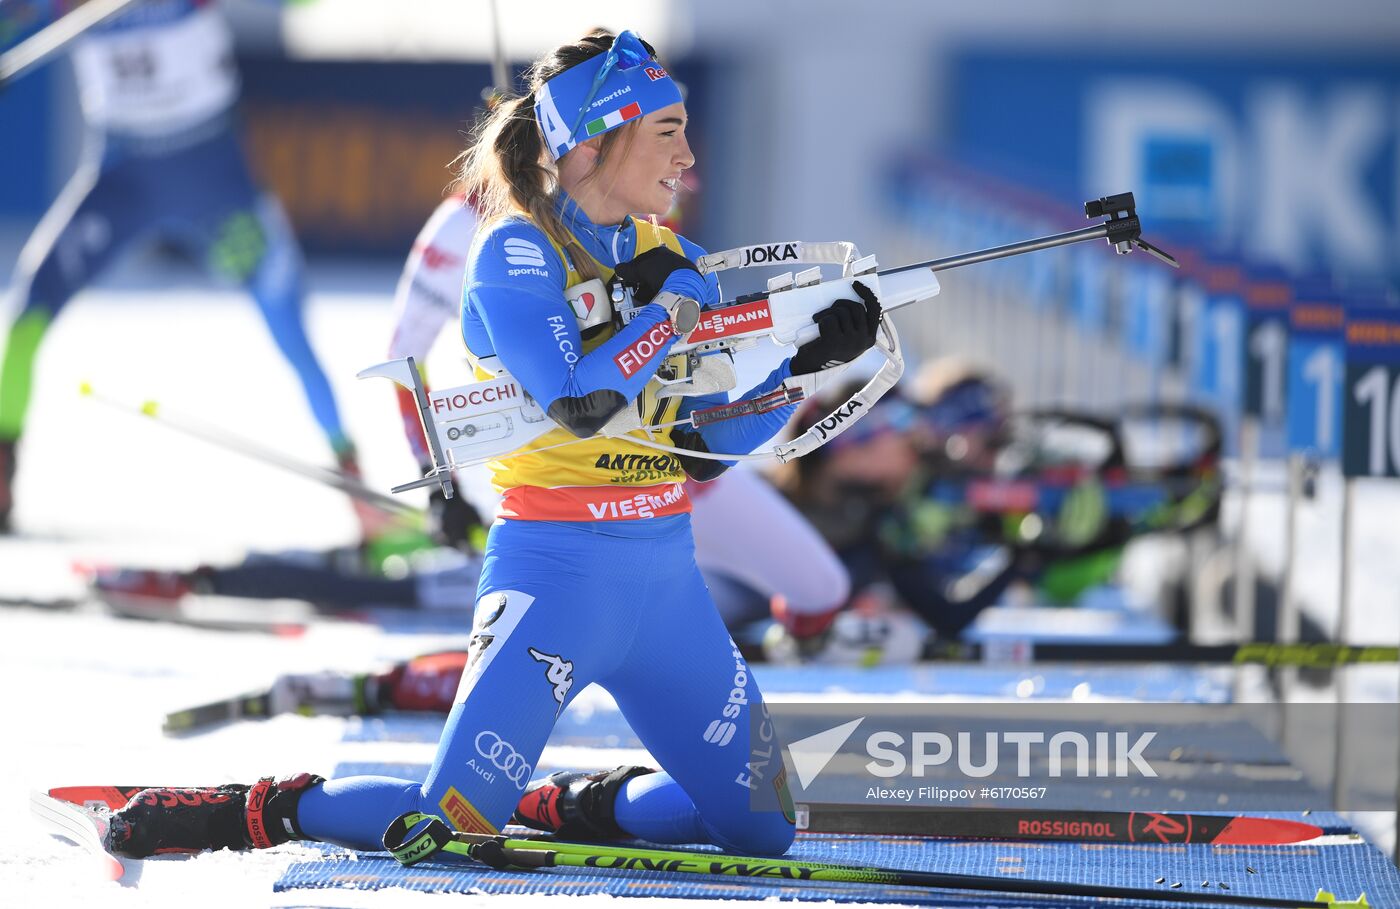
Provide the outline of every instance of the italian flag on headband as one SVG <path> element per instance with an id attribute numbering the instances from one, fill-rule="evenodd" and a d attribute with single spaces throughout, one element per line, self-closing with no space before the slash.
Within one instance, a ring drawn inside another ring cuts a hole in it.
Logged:
<path id="1" fill-rule="evenodd" d="M 535 90 L 535 116 L 546 144 L 556 161 L 578 144 L 684 100 L 679 87 L 633 32 L 623 31 L 614 41 L 611 49 L 577 64 L 552 78 Z"/>
<path id="2" fill-rule="evenodd" d="M 585 129 L 589 138 L 620 125 L 643 114 L 639 103 L 634 102 L 624 107 L 587 122 Z"/>

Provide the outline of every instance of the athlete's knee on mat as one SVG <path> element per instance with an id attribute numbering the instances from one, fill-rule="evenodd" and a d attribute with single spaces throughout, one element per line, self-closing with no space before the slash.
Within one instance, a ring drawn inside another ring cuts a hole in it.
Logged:
<path id="1" fill-rule="evenodd" d="M 702 812 L 702 818 L 713 842 L 727 851 L 750 855 L 782 855 L 791 847 L 795 836 L 795 824 L 778 809 L 755 808 L 725 818 L 720 822 L 713 821 Z"/>
<path id="2" fill-rule="evenodd" d="M 715 843 L 731 851 L 760 855 L 775 855 L 784 853 L 792 844 L 795 833 L 793 805 L 786 783 L 786 775 L 780 764 L 776 777 L 765 772 L 762 762 L 748 764 L 745 771 L 734 778 L 732 783 L 738 790 L 738 799 L 734 798 L 735 792 L 727 792 L 722 800 L 707 804 L 703 800 L 697 802 L 702 822 Z"/>
<path id="3" fill-rule="evenodd" d="M 702 817 L 708 825 L 719 823 L 719 832 L 730 844 L 761 855 L 781 854 L 790 847 L 795 833 L 793 805 L 782 756 L 782 747 L 771 720 L 767 706 L 756 688 L 749 688 L 748 694 L 753 700 L 749 710 L 757 711 L 758 723 L 751 728 L 749 739 L 740 743 L 745 762 L 733 778 L 733 784 L 743 793 L 739 802 L 727 801 L 728 812 L 721 817 L 710 818 L 702 808 Z M 751 717 L 745 715 L 740 721 L 747 727 Z"/>

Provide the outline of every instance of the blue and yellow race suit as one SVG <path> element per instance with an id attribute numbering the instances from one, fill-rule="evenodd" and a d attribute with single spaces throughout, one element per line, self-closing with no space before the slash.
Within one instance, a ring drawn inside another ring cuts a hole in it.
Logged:
<path id="1" fill-rule="evenodd" d="M 684 370 L 683 357 L 667 357 L 676 340 L 664 308 L 648 304 L 622 329 L 606 325 L 585 339 L 563 291 L 582 279 L 570 257 L 531 221 L 513 217 L 484 230 L 473 248 L 462 308 L 463 339 L 474 358 L 494 356 L 562 426 L 492 465 L 506 508 L 490 532 L 478 593 L 469 663 L 430 773 L 423 784 L 373 777 L 334 780 L 309 791 L 299 804 L 298 819 L 308 836 L 375 849 L 386 825 L 404 811 L 431 811 L 462 830 L 495 831 L 508 820 L 531 777 L 556 718 L 590 682 L 606 689 L 663 772 L 627 780 L 615 804 L 616 821 L 629 834 L 660 843 L 712 842 L 743 853 L 785 852 L 794 834 L 781 755 L 759 689 L 717 614 L 696 565 L 683 477 L 711 462 L 654 451 L 625 438 L 594 437 L 545 451 L 548 446 L 590 435 L 621 407 L 640 407 L 646 423 L 670 422 L 712 399 L 655 398 L 650 380 L 659 369 Z M 695 261 L 704 251 L 664 229 L 631 218 L 618 227 L 595 225 L 565 196 L 560 215 L 604 280 L 616 265 L 662 243 Z M 690 451 L 746 452 L 774 435 L 790 415 L 786 409 L 670 433 L 672 442 Z M 716 280 L 682 269 L 663 288 L 712 304 L 720 299 Z M 770 392 L 791 374 L 786 362 L 747 396 Z"/>

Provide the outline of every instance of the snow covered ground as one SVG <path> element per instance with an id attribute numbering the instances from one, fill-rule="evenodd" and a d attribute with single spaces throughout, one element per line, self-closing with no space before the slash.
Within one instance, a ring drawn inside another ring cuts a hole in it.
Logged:
<path id="1" fill-rule="evenodd" d="M 60 598 L 81 590 L 69 566 L 76 561 L 185 565 L 238 558 L 247 549 L 318 548 L 350 542 L 356 532 L 350 509 L 337 494 L 78 395 L 79 383 L 90 382 L 100 394 L 132 404 L 154 398 L 169 415 L 189 414 L 313 463 L 331 461 L 289 368 L 278 358 L 251 302 L 191 279 L 189 284 L 151 290 L 130 282 L 79 297 L 53 327 L 41 353 L 29 430 L 23 443 L 16 522 L 23 535 L 0 543 L 0 594 Z M 297 637 L 220 633 L 115 620 L 99 615 L 0 609 L 0 692 L 5 693 L 0 752 L 0 906 L 109 906 L 260 905 L 437 906 L 444 897 L 403 892 L 272 895 L 270 886 L 289 862 L 312 853 L 296 845 L 257 855 L 216 854 L 148 863 L 138 890 L 97 882 L 78 849 L 37 835 L 27 819 L 26 792 L 58 784 L 214 783 L 303 770 L 324 772 L 345 761 L 428 762 L 433 745 L 417 742 L 345 742 L 345 720 L 287 717 L 176 740 L 161 736 L 160 719 L 169 710 L 265 685 L 278 672 L 334 668 L 357 669 L 443 645 L 441 637 L 382 633 L 361 624 L 325 624 Z M 384 489 L 417 473 L 402 440 L 389 382 L 356 382 L 354 372 L 381 359 L 388 338 L 391 272 L 346 269 L 328 277 L 310 303 L 310 332 L 336 389 L 370 484 Z M 1400 497 L 1392 485 L 1366 484 L 1355 498 L 1354 625 L 1356 642 L 1391 643 L 1400 638 Z M 1326 628 L 1335 620 L 1337 526 L 1335 481 L 1326 480 L 1320 500 L 1300 516 L 1299 588 L 1305 607 Z M 1280 561 L 1282 508 L 1278 494 L 1260 494 L 1251 501 L 1252 538 L 1266 569 Z M 430 361 L 438 376 L 453 379 L 454 349 L 444 343 Z M 1356 694 L 1363 699 L 1396 700 L 1392 678 Z M 611 752 L 593 758 L 603 764 L 645 756 Z M 547 752 L 540 766 L 569 763 L 573 755 Z M 485 904 L 486 897 L 457 898 L 453 905 Z M 493 907 L 529 899 L 491 897 Z M 603 898 L 577 898 L 574 905 L 601 903 Z"/>

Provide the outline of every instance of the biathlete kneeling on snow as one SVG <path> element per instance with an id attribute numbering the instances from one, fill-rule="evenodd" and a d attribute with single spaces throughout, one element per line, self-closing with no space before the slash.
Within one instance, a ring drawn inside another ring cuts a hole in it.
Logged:
<path id="1" fill-rule="evenodd" d="M 717 613 L 696 567 L 684 479 L 714 477 L 724 462 L 694 456 L 675 457 L 670 477 L 628 483 L 604 468 L 614 457 L 647 451 L 630 436 L 597 436 L 603 425 L 634 410 L 650 423 L 673 424 L 696 408 L 720 404 L 724 396 L 657 397 L 656 371 L 685 369 L 668 351 L 697 324 L 700 306 L 720 302 L 718 283 L 693 265 L 704 251 L 633 213 L 666 211 L 682 173 L 693 164 L 680 89 L 635 33 L 593 35 L 559 48 L 531 69 L 531 93 L 496 106 L 464 161 L 464 186 L 480 200 L 485 224 L 473 247 L 461 312 L 463 336 L 480 380 L 507 369 L 560 427 L 490 464 L 504 504 L 489 533 L 474 620 L 471 659 L 426 782 L 363 775 L 327 781 L 311 775 L 200 790 L 140 792 L 112 820 L 108 848 L 133 857 L 164 851 L 260 847 L 306 837 L 376 851 L 389 824 L 409 811 L 437 815 L 459 830 L 492 833 L 511 819 L 573 839 L 640 838 L 660 843 L 710 842 L 746 854 L 780 854 L 795 833 L 780 752 L 761 694 Z M 562 772 L 531 782 L 532 771 L 557 717 L 577 693 L 595 681 L 608 691 L 662 770 L 632 767 L 594 773 Z M 789 378 L 850 361 L 873 345 L 880 316 L 879 300 L 857 282 L 859 301 L 841 300 L 816 317 L 822 332 L 745 396 L 763 395 Z M 664 429 L 674 446 L 696 454 L 751 451 L 778 432 L 792 411 L 786 407 L 703 426 Z M 616 274 L 645 303 L 624 327 L 609 321 L 581 333 L 565 289 Z"/>

